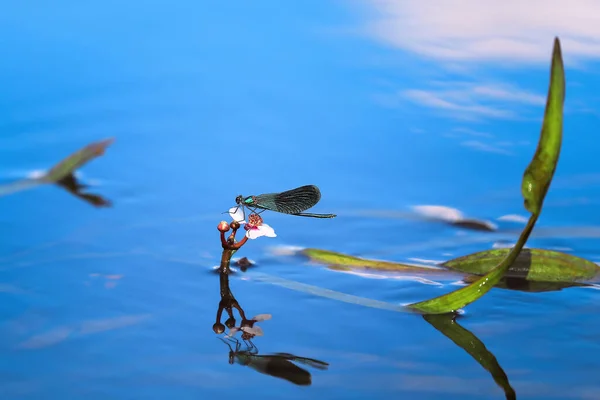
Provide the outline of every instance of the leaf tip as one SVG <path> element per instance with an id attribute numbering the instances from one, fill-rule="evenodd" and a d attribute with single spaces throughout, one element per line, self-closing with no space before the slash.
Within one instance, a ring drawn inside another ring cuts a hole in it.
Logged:
<path id="1" fill-rule="evenodd" d="M 555 37 L 554 41 L 553 50 L 553 54 L 555 58 L 559 58 L 562 62 L 562 52 L 561 48 L 560 39 L 557 37 Z"/>

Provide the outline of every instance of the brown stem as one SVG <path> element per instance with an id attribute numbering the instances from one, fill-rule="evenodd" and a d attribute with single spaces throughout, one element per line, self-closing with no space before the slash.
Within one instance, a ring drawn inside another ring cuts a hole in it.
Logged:
<path id="1" fill-rule="evenodd" d="M 248 238 L 247 236 L 244 236 L 244 238 L 238 242 L 231 245 L 231 248 L 237 250 L 240 248 L 247 242 Z"/>
<path id="2" fill-rule="evenodd" d="M 233 242 L 235 241 L 235 237 L 239 228 L 240 227 L 236 228 L 232 227 L 232 231 L 228 239 L 229 242 Z"/>
<path id="3" fill-rule="evenodd" d="M 228 244 L 225 238 L 225 232 L 220 232 L 220 236 L 223 249 L 227 249 L 228 248 Z"/>
<path id="4" fill-rule="evenodd" d="M 222 274 L 228 275 L 230 271 L 230 261 L 234 251 L 233 249 L 229 248 L 229 244 L 227 244 L 228 247 L 224 249 L 221 260 L 220 265 L 219 272 Z"/>

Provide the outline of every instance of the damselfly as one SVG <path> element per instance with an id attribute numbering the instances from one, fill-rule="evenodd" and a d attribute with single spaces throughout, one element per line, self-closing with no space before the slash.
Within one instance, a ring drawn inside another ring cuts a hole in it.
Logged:
<path id="1" fill-rule="evenodd" d="M 256 213 L 256 209 L 268 210 L 291 215 L 318 218 L 331 218 L 336 217 L 336 214 L 326 214 L 304 213 L 304 211 L 312 207 L 318 203 L 321 197 L 320 191 L 318 187 L 313 185 L 306 185 L 297 188 L 282 192 L 276 193 L 271 193 L 249 196 L 245 197 L 241 195 L 237 196 L 236 203 L 239 207 L 247 207 Z"/>
<path id="2" fill-rule="evenodd" d="M 229 364 L 234 364 L 234 362 L 243 366 L 247 366 L 261 373 L 286 380 L 298 385 L 310 385 L 312 380 L 310 372 L 294 364 L 292 361 L 296 362 L 322 370 L 328 369 L 329 364 L 319 360 L 297 356 L 287 353 L 277 353 L 265 355 L 259 355 L 257 347 L 250 341 L 244 341 L 247 346 L 247 350 L 241 350 L 241 343 L 237 340 L 230 339 L 226 340 L 219 338 L 227 344 L 230 350 L 229 355 Z M 235 351 L 231 346 L 228 342 L 235 343 Z"/>

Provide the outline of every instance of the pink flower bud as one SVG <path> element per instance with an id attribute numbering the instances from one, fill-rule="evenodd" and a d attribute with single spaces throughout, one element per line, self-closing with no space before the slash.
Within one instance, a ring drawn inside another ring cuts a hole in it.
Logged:
<path id="1" fill-rule="evenodd" d="M 218 230 L 221 232 L 225 232 L 229 231 L 230 227 L 228 223 L 225 221 L 221 221 L 218 226 Z"/>

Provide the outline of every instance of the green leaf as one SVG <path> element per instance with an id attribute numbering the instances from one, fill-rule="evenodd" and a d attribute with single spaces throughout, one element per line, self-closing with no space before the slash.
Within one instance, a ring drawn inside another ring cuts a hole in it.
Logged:
<path id="1" fill-rule="evenodd" d="M 536 216 L 541 212 L 542 204 L 551 182 L 558 160 L 561 146 L 563 123 L 563 108 L 565 96 L 565 83 L 564 70 L 559 39 L 555 37 L 550 76 L 550 85 L 540 139 L 533 159 L 524 172 L 522 183 L 522 192 L 525 208 Z"/>
<path id="2" fill-rule="evenodd" d="M 435 267 L 430 267 L 361 258 L 322 249 L 308 248 L 299 252 L 312 261 L 327 265 L 330 269 L 339 270 L 345 270 L 360 269 L 437 275 L 463 273 L 470 275 L 462 279 L 468 283 L 474 282 L 481 276 L 489 272 L 511 253 L 509 248 L 485 250 L 460 257 L 439 264 Z M 600 266 L 586 259 L 557 251 L 533 248 L 522 250 L 503 276 L 507 278 L 519 278 L 532 282 L 557 282 L 565 284 L 556 286 L 548 285 L 549 290 L 554 287 L 561 288 L 577 282 L 590 282 L 600 280 Z M 498 287 L 510 287 L 506 284 L 499 284 Z M 545 286 L 534 286 L 541 288 Z"/>
<path id="3" fill-rule="evenodd" d="M 522 191 L 525 201 L 525 206 L 532 214 L 518 241 L 501 263 L 484 276 L 468 286 L 438 297 L 421 302 L 408 305 L 412 309 L 427 314 L 439 314 L 455 311 L 475 301 L 481 297 L 497 284 L 516 259 L 526 242 L 540 214 L 544 199 L 553 176 L 559 157 L 562 138 L 562 117 L 565 94 L 565 85 L 564 70 L 559 40 L 555 37 L 550 76 L 550 83 L 542 129 L 537 149 L 532 161 L 525 171 L 523 178 Z"/>
<path id="4" fill-rule="evenodd" d="M 582 258 L 556 251 L 540 249 L 523 249 L 518 255 L 514 263 L 510 265 L 505 274 L 506 277 L 522 278 L 530 281 L 549 282 L 577 282 L 588 281 L 599 278 L 600 268 L 597 264 Z M 478 275 L 482 275 L 489 272 L 502 259 L 508 256 L 510 248 L 486 250 L 450 260 L 441 264 L 441 266 L 462 272 Z"/>
<path id="5" fill-rule="evenodd" d="M 420 266 L 385 261 L 365 259 L 351 256 L 336 252 L 312 248 L 308 248 L 301 251 L 300 253 L 306 256 L 313 261 L 329 265 L 335 269 L 347 269 L 350 267 L 354 267 L 368 269 L 373 269 L 383 271 L 390 271 L 439 274 L 446 272 L 440 268 L 418 267 Z"/>
<path id="6" fill-rule="evenodd" d="M 485 369 L 491 374 L 495 382 L 504 390 L 506 399 L 516 399 L 516 394 L 509 382 L 508 377 L 500 365 L 495 357 L 477 337 L 471 332 L 460 325 L 456 322 L 453 315 L 445 314 L 441 315 L 425 315 L 422 317 L 436 329 L 451 340 L 470 355 Z"/>
<path id="7" fill-rule="evenodd" d="M 53 167 L 41 178 L 39 180 L 45 183 L 54 183 L 59 181 L 71 174 L 88 162 L 104 154 L 107 147 L 114 142 L 114 138 L 109 138 L 104 140 L 92 143 L 88 145 L 67 157 Z"/>

